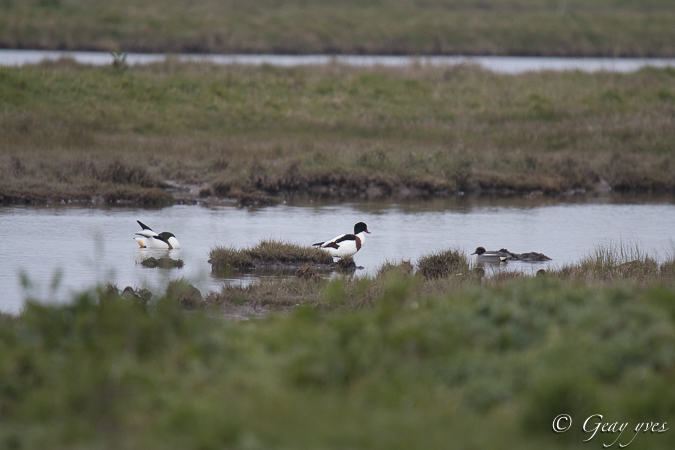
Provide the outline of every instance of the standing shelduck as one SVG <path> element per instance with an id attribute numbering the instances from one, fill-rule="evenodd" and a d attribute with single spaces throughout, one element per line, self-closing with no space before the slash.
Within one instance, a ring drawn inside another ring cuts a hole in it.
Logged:
<path id="1" fill-rule="evenodd" d="M 354 234 L 343 234 L 336 237 L 331 240 L 312 244 L 328 252 L 334 257 L 344 258 L 352 256 L 361 249 L 365 242 L 366 234 L 370 234 L 365 223 L 364 222 L 360 222 L 354 225 Z"/>
<path id="2" fill-rule="evenodd" d="M 166 232 L 156 233 L 149 227 L 140 221 L 136 220 L 143 230 L 136 233 L 134 238 L 141 248 L 164 249 L 180 249 L 180 244 L 174 234 L 170 232 Z"/>

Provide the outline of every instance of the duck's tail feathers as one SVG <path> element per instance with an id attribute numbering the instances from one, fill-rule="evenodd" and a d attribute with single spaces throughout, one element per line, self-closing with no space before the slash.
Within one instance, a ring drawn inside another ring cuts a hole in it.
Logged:
<path id="1" fill-rule="evenodd" d="M 152 229 L 143 223 L 139 220 L 137 220 L 137 223 L 141 226 L 143 230 L 151 230 L 152 232 Z"/>
<path id="2" fill-rule="evenodd" d="M 326 241 L 312 244 L 312 246 L 322 246 L 325 242 Z"/>

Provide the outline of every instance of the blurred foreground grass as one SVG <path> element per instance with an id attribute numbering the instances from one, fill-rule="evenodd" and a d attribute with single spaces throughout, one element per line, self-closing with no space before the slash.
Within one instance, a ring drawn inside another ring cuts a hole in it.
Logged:
<path id="1" fill-rule="evenodd" d="M 147 205 L 172 203 L 178 188 L 189 187 L 191 198 L 228 197 L 250 202 L 267 201 L 272 196 L 301 192 L 316 196 L 351 198 L 360 196 L 404 198 L 451 195 L 458 191 L 492 193 L 560 193 L 576 189 L 612 189 L 627 191 L 665 191 L 675 189 L 673 154 L 675 147 L 675 70 L 649 68 L 631 74 L 563 72 L 528 73 L 516 76 L 495 74 L 470 66 L 446 67 L 355 68 L 336 65 L 291 68 L 182 64 L 170 59 L 162 64 L 126 68 L 80 66 L 69 60 L 19 68 L 0 68 L 0 191 L 4 203 L 79 199 L 109 202 L 129 201 Z"/>
<path id="2" fill-rule="evenodd" d="M 238 322 L 222 320 L 213 309 L 184 312 L 170 291 L 149 303 L 122 297 L 108 289 L 77 296 L 71 305 L 57 306 L 29 302 L 20 317 L 0 317 L 0 446 L 7 448 L 242 448 L 339 448 L 398 449 L 459 448 L 504 449 L 577 448 L 611 443 L 617 436 L 599 433 L 590 444 L 581 442 L 591 436 L 580 431 L 585 418 L 600 413 L 607 422 L 630 422 L 619 443 L 628 443 L 638 422 L 673 422 L 675 396 L 672 387 L 675 365 L 675 292 L 672 261 L 656 267 L 661 279 L 642 276 L 652 270 L 648 257 L 635 262 L 631 272 L 620 272 L 620 262 L 601 251 L 578 266 L 577 279 L 562 272 L 545 276 L 482 279 L 470 276 L 458 284 L 455 270 L 442 277 L 423 278 L 412 274 L 407 264 L 385 266 L 373 280 L 303 281 L 321 291 L 319 304 L 310 302 L 285 314 Z M 673 431 L 662 434 L 648 433 L 635 436 L 631 449 L 668 449 L 675 445 Z M 562 413 L 573 416 L 572 429 L 563 435 L 551 432 L 552 419 Z M 617 276 L 611 280 L 589 269 L 596 262 Z M 374 292 L 365 302 L 354 299 L 365 292 Z M 448 251 L 447 260 L 456 260 L 456 252 Z M 442 252 L 434 256 L 437 268 Z"/>
<path id="3" fill-rule="evenodd" d="M 327 0 L 202 0 L 195 2 L 172 0 L 120 0 L 113 2 L 98 0 L 1 0 L 0 5 L 0 47 L 79 50 L 114 50 L 152 52 L 336 54 L 450 54 L 604 56 L 675 56 L 675 13 L 670 0 L 484 0 L 479 2 L 468 0 L 343 0 L 338 3 Z"/>

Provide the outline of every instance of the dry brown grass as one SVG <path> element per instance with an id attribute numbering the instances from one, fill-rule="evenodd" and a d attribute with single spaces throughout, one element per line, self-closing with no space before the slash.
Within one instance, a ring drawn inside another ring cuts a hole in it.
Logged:
<path id="1" fill-rule="evenodd" d="M 671 258 L 670 260 L 660 263 L 652 257 L 646 254 L 636 245 L 617 243 L 604 247 L 599 247 L 591 254 L 585 257 L 578 263 L 565 266 L 557 270 L 549 272 L 546 276 L 552 276 L 566 280 L 589 282 L 613 283 L 625 281 L 629 281 L 645 285 L 662 283 L 672 285 L 675 281 L 675 274 L 673 270 L 675 259 Z"/>

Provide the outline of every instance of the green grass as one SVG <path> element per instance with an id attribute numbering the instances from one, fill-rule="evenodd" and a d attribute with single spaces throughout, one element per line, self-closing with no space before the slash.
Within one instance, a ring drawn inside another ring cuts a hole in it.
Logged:
<path id="1" fill-rule="evenodd" d="M 246 321 L 227 321 L 214 317 L 218 309 L 183 313 L 175 295 L 164 294 L 147 303 L 120 298 L 110 290 L 80 295 L 69 305 L 27 304 L 21 316 L 0 316 L 0 444 L 7 448 L 308 448 L 409 449 L 413 448 L 558 449 L 610 443 L 616 436 L 600 434 L 589 444 L 580 429 L 586 417 L 599 412 L 607 421 L 628 422 L 630 429 L 642 421 L 671 422 L 675 407 L 671 386 L 675 367 L 675 289 L 672 283 L 638 284 L 635 276 L 610 283 L 582 283 L 549 276 L 456 283 L 452 278 L 428 280 L 409 274 L 410 266 L 388 264 L 374 280 L 302 281 L 323 291 L 321 303 L 293 308 L 292 312 Z M 639 434 L 630 446 L 637 449 L 669 449 L 675 444 L 673 434 Z M 573 416 L 573 430 L 563 435 L 551 433 L 552 418 L 563 412 Z M 367 303 L 355 300 L 370 291 Z M 619 442 L 625 444 L 632 438 L 626 432 Z"/>
<path id="2" fill-rule="evenodd" d="M 532 73 L 515 76 L 493 74 L 470 67 L 353 68 L 340 66 L 289 68 L 180 64 L 170 60 L 163 64 L 119 70 L 112 67 L 88 67 L 66 62 L 19 68 L 0 68 L 0 193 L 5 203 L 76 199 L 115 203 L 161 204 L 175 201 L 167 187 L 178 186 L 192 190 L 191 198 L 231 197 L 250 204 L 297 192 L 333 198 L 374 197 L 423 197 L 451 195 L 457 191 L 490 193 L 529 192 L 560 193 L 572 189 L 592 190 L 602 180 L 618 191 L 666 191 L 675 188 L 672 166 L 675 143 L 675 72 L 671 69 L 645 69 L 633 74 Z"/>
<path id="3" fill-rule="evenodd" d="M 235 0 L 202 0 L 197 3 L 152 0 L 130 1 L 39 0 L 33 1 L 3 0 L 0 4 L 0 46 L 11 48 L 36 48 L 82 50 L 173 52 L 332 54 L 463 54 L 609 56 L 675 56 L 675 31 L 672 26 L 675 16 L 670 0 L 596 0 L 588 1 L 556 0 L 487 0 L 479 2 L 464 0 L 429 0 L 425 1 L 399 0 L 344 1 L 339 4 L 324 0 L 252 0 L 244 2 Z"/>

